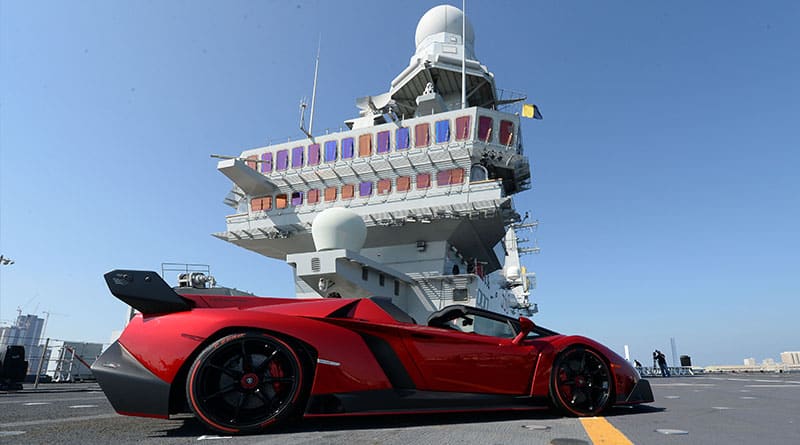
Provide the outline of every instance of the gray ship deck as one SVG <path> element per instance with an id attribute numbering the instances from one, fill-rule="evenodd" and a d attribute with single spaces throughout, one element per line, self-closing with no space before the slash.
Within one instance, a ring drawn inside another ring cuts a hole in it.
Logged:
<path id="1" fill-rule="evenodd" d="M 800 433 L 800 420 L 796 411 L 800 403 L 800 374 L 719 374 L 690 377 L 651 378 L 656 401 L 648 406 L 614 409 L 603 418 L 579 419 L 556 416 L 554 412 L 387 416 L 306 420 L 300 425 L 263 435 L 230 438 L 212 435 L 191 417 L 163 420 L 126 417 L 115 414 L 96 384 L 46 384 L 35 390 L 29 384 L 20 392 L 0 392 L 0 443 L 85 444 L 165 444 L 194 443 L 199 440 L 212 440 L 216 443 L 254 444 L 385 444 L 431 443 L 440 444 L 601 444 L 719 444 L 796 443 Z"/>

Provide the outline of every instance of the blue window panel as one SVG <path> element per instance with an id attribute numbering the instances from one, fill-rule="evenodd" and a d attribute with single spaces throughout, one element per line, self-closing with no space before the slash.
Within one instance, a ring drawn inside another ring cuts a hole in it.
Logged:
<path id="1" fill-rule="evenodd" d="M 372 182 L 361 182 L 359 186 L 359 193 L 360 197 L 367 197 L 371 196 L 372 192 L 373 184 Z"/>
<path id="2" fill-rule="evenodd" d="M 325 151 L 324 152 L 324 158 L 325 162 L 335 162 L 337 159 L 337 141 L 329 141 L 325 142 L 324 147 Z"/>
<path id="3" fill-rule="evenodd" d="M 342 159 L 349 159 L 353 158 L 354 154 L 354 140 L 351 136 L 350 138 L 346 138 L 342 140 Z"/>
<path id="4" fill-rule="evenodd" d="M 443 120 L 441 121 L 437 121 L 435 125 L 436 137 L 436 143 L 443 143 L 448 142 L 450 137 L 450 133 L 449 120 Z"/>
<path id="5" fill-rule="evenodd" d="M 396 145 L 398 150 L 404 149 L 408 149 L 410 143 L 409 128 L 399 128 L 396 132 Z"/>
<path id="6" fill-rule="evenodd" d="M 377 132 L 377 153 L 381 154 L 390 152 L 390 132 L 388 131 Z"/>

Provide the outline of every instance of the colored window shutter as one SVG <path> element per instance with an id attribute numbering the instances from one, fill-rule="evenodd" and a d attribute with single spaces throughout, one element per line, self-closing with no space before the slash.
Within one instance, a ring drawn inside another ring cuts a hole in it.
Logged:
<path id="1" fill-rule="evenodd" d="M 307 192 L 307 200 L 308 204 L 315 204 L 319 202 L 320 196 L 320 191 L 317 189 L 312 189 Z"/>
<path id="2" fill-rule="evenodd" d="M 377 186 L 377 191 L 378 195 L 383 195 L 387 194 L 391 192 L 391 180 L 389 179 L 382 179 L 378 181 Z"/>
<path id="3" fill-rule="evenodd" d="M 325 162 L 335 162 L 337 159 L 337 141 L 329 141 L 325 142 L 324 147 L 325 147 L 324 158 Z"/>
<path id="4" fill-rule="evenodd" d="M 470 116 L 463 116 L 456 119 L 456 140 L 465 140 L 469 138 L 470 132 Z"/>
<path id="5" fill-rule="evenodd" d="M 415 126 L 415 147 L 427 147 L 429 144 L 429 126 L 428 122 L 423 124 L 419 124 Z"/>
<path id="6" fill-rule="evenodd" d="M 261 173 L 271 173 L 273 169 L 273 155 L 270 151 L 269 153 L 263 153 L 261 156 Z"/>
<path id="7" fill-rule="evenodd" d="M 388 153 L 390 150 L 390 131 L 383 131 L 378 133 L 377 134 L 377 153 L 381 154 L 384 153 Z"/>
<path id="8" fill-rule="evenodd" d="M 399 128 L 396 132 L 396 148 L 399 150 L 408 149 L 410 145 L 409 128 Z"/>
<path id="9" fill-rule="evenodd" d="M 462 168 L 456 168 L 451 170 L 450 183 L 451 184 L 462 184 L 464 180 L 464 176 L 465 170 Z"/>
<path id="10" fill-rule="evenodd" d="M 411 178 L 408 176 L 402 176 L 397 178 L 396 183 L 397 191 L 400 192 L 406 192 L 410 190 Z"/>
<path id="11" fill-rule="evenodd" d="M 359 186 L 359 196 L 362 197 L 368 197 L 372 195 L 373 182 L 361 182 Z"/>
<path id="12" fill-rule="evenodd" d="M 303 193 L 301 192 L 293 192 L 292 194 L 291 201 L 291 205 L 293 206 L 297 206 L 302 205 L 303 201 Z"/>
<path id="13" fill-rule="evenodd" d="M 255 198 L 251 200 L 251 211 L 258 211 L 263 210 L 263 202 L 261 198 Z"/>
<path id="14" fill-rule="evenodd" d="M 257 162 L 254 162 L 258 159 L 258 155 L 252 155 L 247 157 L 246 165 L 251 168 L 255 170 L 257 169 Z"/>
<path id="15" fill-rule="evenodd" d="M 420 189 L 426 189 L 430 187 L 431 183 L 431 179 L 430 174 L 427 173 L 417 174 L 417 188 Z"/>
<path id="16" fill-rule="evenodd" d="M 281 150 L 276 153 L 276 171 L 282 171 L 287 169 L 289 164 L 289 155 L 288 150 Z"/>
<path id="17" fill-rule="evenodd" d="M 513 129 L 514 125 L 513 122 L 506 120 L 501 120 L 500 127 L 500 138 L 499 142 L 503 145 L 510 145 L 513 139 Z"/>
<path id="18" fill-rule="evenodd" d="M 347 184 L 342 186 L 341 193 L 342 199 L 352 199 L 354 196 L 354 185 L 350 184 Z"/>
<path id="19" fill-rule="evenodd" d="M 342 156 L 341 154 L 342 159 L 349 159 L 353 158 L 354 154 L 354 138 L 346 138 L 342 140 Z"/>
<path id="20" fill-rule="evenodd" d="M 311 166 L 315 166 L 319 164 L 320 160 L 320 144 L 312 144 L 308 146 L 308 158 L 307 165 Z"/>
<path id="21" fill-rule="evenodd" d="M 492 118 L 485 116 L 480 116 L 478 124 L 478 137 L 481 141 L 488 142 L 490 141 L 493 122 Z"/>
<path id="22" fill-rule="evenodd" d="M 324 198 L 326 202 L 331 202 L 336 200 L 337 198 L 337 188 L 335 187 L 327 187 L 324 192 Z"/>
<path id="23" fill-rule="evenodd" d="M 443 120 L 441 121 L 437 121 L 435 125 L 436 137 L 436 143 L 444 143 L 449 141 L 450 137 L 450 131 L 449 120 Z"/>
<path id="24" fill-rule="evenodd" d="M 275 197 L 275 200 L 276 208 L 281 209 L 285 209 L 288 205 L 288 199 L 286 194 L 280 194 Z"/>
<path id="25" fill-rule="evenodd" d="M 440 186 L 450 185 L 451 175 L 451 171 L 449 170 L 444 170 L 437 172 L 437 185 Z"/>
<path id="26" fill-rule="evenodd" d="M 292 168 L 299 168 L 303 167 L 304 161 L 304 147 L 300 146 L 301 147 L 296 147 L 292 149 Z"/>
<path id="27" fill-rule="evenodd" d="M 359 157 L 368 157 L 372 155 L 372 134 L 363 134 L 359 136 Z"/>
<path id="28" fill-rule="evenodd" d="M 265 210 L 270 210 L 272 207 L 272 203 L 273 197 L 270 196 L 262 198 L 262 209 Z"/>

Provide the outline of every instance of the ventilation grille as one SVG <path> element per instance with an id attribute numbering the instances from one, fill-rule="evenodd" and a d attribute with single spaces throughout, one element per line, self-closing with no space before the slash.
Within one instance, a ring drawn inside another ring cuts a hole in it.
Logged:
<path id="1" fill-rule="evenodd" d="M 321 269 L 321 262 L 319 258 L 314 256 L 311 260 L 311 268 L 312 272 L 319 272 Z"/>

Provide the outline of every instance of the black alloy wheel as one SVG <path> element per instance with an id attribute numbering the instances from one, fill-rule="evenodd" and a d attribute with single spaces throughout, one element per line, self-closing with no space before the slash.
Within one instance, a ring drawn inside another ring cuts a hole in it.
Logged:
<path id="1" fill-rule="evenodd" d="M 554 363 L 552 371 L 550 392 L 553 402 L 568 414 L 576 416 L 591 416 L 599 414 L 608 406 L 611 400 L 613 384 L 609 368 L 602 356 L 593 350 L 582 347 L 574 347 L 559 354 Z"/>
<path id="2" fill-rule="evenodd" d="M 197 358 L 190 369 L 186 389 L 189 404 L 196 417 L 208 427 L 218 432 L 233 434 L 256 433 L 271 425 L 288 417 L 296 409 L 303 385 L 302 365 L 295 351 L 282 340 L 263 333 L 250 332 L 228 335 L 208 346 Z"/>

